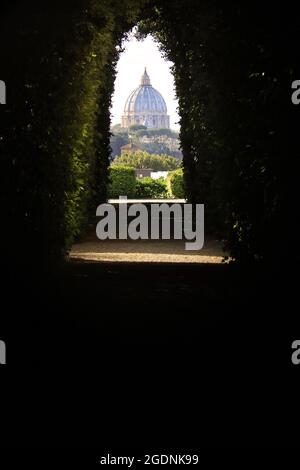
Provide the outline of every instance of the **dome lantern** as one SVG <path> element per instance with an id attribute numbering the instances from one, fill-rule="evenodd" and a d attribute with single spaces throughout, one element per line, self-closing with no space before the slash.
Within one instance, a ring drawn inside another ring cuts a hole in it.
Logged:
<path id="1" fill-rule="evenodd" d="M 149 77 L 147 71 L 145 66 L 145 68 L 144 73 L 141 79 L 141 86 L 151 86 L 150 78 Z"/>

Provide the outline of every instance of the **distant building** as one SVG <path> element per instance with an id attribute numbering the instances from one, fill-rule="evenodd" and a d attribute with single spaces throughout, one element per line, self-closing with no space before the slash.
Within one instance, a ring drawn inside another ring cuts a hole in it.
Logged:
<path id="1" fill-rule="evenodd" d="M 155 171 L 151 172 L 151 175 L 150 175 L 152 179 L 156 180 L 157 179 L 162 178 L 166 179 L 168 175 L 168 171 Z"/>
<path id="2" fill-rule="evenodd" d="M 141 150 L 139 147 L 132 143 L 130 143 L 121 147 L 121 155 L 127 153 L 134 153 Z"/>
<path id="3" fill-rule="evenodd" d="M 146 177 L 151 177 L 152 172 L 153 174 L 153 169 L 135 169 L 136 177 L 138 179 Z"/>
<path id="4" fill-rule="evenodd" d="M 143 144 L 148 144 L 155 143 L 164 144 L 172 151 L 180 151 L 180 143 L 179 138 L 171 136 L 162 135 L 152 136 L 147 136 L 147 135 L 140 137 L 139 141 Z"/>
<path id="5" fill-rule="evenodd" d="M 136 124 L 145 126 L 149 129 L 166 128 L 170 128 L 170 118 L 167 113 L 167 107 L 164 99 L 160 93 L 151 85 L 150 79 L 145 68 L 144 73 L 142 77 L 140 86 L 131 93 L 127 99 L 124 110 L 124 114 L 122 117 L 122 128 L 128 128 L 132 125 Z"/>
<path id="6" fill-rule="evenodd" d="M 156 171 L 152 169 L 147 169 L 135 169 L 136 177 L 138 179 L 149 177 L 155 180 L 159 178 L 163 178 L 166 179 L 168 174 L 168 171 Z"/>

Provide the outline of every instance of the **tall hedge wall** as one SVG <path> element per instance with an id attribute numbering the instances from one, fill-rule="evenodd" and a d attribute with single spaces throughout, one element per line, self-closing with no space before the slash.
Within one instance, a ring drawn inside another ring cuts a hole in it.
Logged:
<path id="1" fill-rule="evenodd" d="M 1 186 L 2 197 L 5 202 L 4 215 L 7 237 L 3 233 L 4 241 L 17 249 L 11 253 L 9 264 L 21 265 L 28 263 L 56 263 L 65 254 L 75 237 L 83 231 L 91 214 L 95 214 L 95 207 L 106 198 L 107 169 L 109 162 L 110 115 L 109 111 L 115 76 L 115 67 L 122 38 L 136 21 L 136 9 L 144 1 L 114 1 L 78 0 L 59 2 L 35 2 L 17 3 L 9 8 L 0 35 L 1 43 L 7 44 L 7 49 L 1 49 L 1 63 L 5 73 L 0 77 L 7 82 L 8 95 L 7 106 L 1 108 L 0 144 L 1 162 L 4 177 Z"/>
<path id="2" fill-rule="evenodd" d="M 297 110 L 291 105 L 290 94 L 292 80 L 299 76 L 299 50 L 296 45 L 300 27 L 296 9 L 292 15 L 289 7 L 280 2 L 270 8 L 269 4 L 257 1 L 245 2 L 234 0 L 228 3 L 216 0 L 211 1 L 174 0 L 157 2 L 157 8 L 148 11 L 148 19 L 140 25 L 140 35 L 152 32 L 159 42 L 165 55 L 175 63 L 173 69 L 179 104 L 184 173 L 189 200 L 205 203 L 206 229 L 225 238 L 232 255 L 237 259 L 247 261 L 280 259 L 279 246 L 288 240 L 282 222 L 292 206 L 295 211 L 293 190 L 288 198 L 286 176 L 291 182 L 292 176 L 293 152 L 291 147 L 296 135 Z"/>

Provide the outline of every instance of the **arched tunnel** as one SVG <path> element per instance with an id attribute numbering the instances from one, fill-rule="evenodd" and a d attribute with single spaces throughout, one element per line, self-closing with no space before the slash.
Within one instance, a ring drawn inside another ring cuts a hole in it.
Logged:
<path id="1" fill-rule="evenodd" d="M 258 400 L 264 400 L 279 374 L 286 374 L 291 341 L 297 333 L 296 302 L 296 280 L 293 273 L 297 250 L 297 173 L 294 169 L 299 108 L 291 100 L 293 80 L 299 79 L 299 15 L 282 2 L 271 7 L 261 2 L 172 0 L 68 0 L 60 1 L 13 0 L 2 2 L 0 22 L 0 79 L 6 90 L 1 95 L 0 113 L 2 285 L 5 310 L 1 320 L 0 339 L 6 342 L 6 360 L 20 367 L 24 362 L 35 367 L 103 367 L 111 371 L 130 367 L 136 379 L 144 368 L 173 376 L 179 370 L 202 376 L 202 382 L 220 390 L 226 376 L 235 393 L 218 397 L 218 404 L 234 398 L 231 409 L 241 407 L 242 395 L 247 402 L 254 383 L 264 383 L 264 390 Z M 135 26 L 140 39 L 150 34 L 156 39 L 165 57 L 172 62 L 180 122 L 180 142 L 183 155 L 183 171 L 188 203 L 205 205 L 205 227 L 223 240 L 231 261 L 216 266 L 152 264 L 69 263 L 68 256 L 72 244 L 86 233 L 87 227 L 95 227 L 96 207 L 107 200 L 108 169 L 110 158 L 110 109 L 116 74 L 116 65 L 122 50 L 122 42 Z M 265 369 L 271 341 L 278 344 L 273 359 L 268 362 L 269 383 L 265 384 Z M 197 396 L 193 396 L 192 412 L 197 416 Z M 175 386 L 172 378 L 161 393 Z M 206 438 L 214 438 L 213 429 L 208 429 Z M 241 397 L 235 395 L 238 385 L 242 388 Z M 265 406 L 271 415 L 271 399 Z M 256 439 L 264 439 L 257 429 Z M 198 385 L 189 383 L 199 393 Z M 241 436 L 232 438 L 237 443 Z"/>

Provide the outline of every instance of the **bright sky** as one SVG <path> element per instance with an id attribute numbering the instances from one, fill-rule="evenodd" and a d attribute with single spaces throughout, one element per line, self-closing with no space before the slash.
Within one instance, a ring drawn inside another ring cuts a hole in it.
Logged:
<path id="1" fill-rule="evenodd" d="M 170 116 L 170 124 L 172 129 L 180 129 L 178 124 L 179 118 L 176 109 L 178 105 L 175 95 L 173 75 L 170 70 L 171 62 L 164 60 L 159 50 L 157 45 L 151 36 L 147 36 L 146 40 L 140 41 L 132 38 L 124 44 L 126 49 L 120 56 L 117 66 L 117 75 L 115 85 L 115 92 L 113 96 L 111 113 L 113 125 L 121 122 L 121 118 L 126 100 L 130 93 L 139 86 L 144 69 L 146 67 L 152 86 L 160 92 L 166 101 L 168 112 Z"/>

